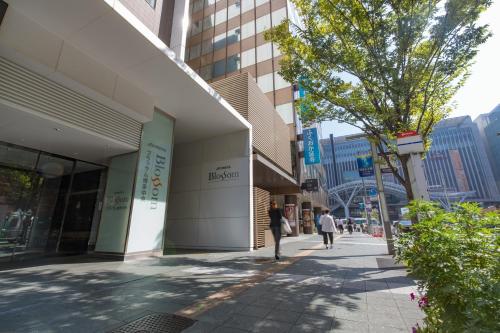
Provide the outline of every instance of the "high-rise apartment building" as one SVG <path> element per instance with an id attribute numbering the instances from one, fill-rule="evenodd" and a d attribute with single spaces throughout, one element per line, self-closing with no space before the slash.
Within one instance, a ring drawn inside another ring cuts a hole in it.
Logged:
<path id="1" fill-rule="evenodd" d="M 497 187 L 500 189 L 500 134 L 500 104 L 493 109 L 493 110 L 486 114 L 482 114 L 474 120 L 478 127 L 481 139 L 485 147 Z"/>

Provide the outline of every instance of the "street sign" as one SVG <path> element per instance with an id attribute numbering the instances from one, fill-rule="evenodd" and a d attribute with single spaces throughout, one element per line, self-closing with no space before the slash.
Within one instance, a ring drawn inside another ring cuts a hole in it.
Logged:
<path id="1" fill-rule="evenodd" d="M 359 176 L 362 177 L 369 177 L 374 175 L 373 159 L 371 155 L 362 155 L 364 156 L 359 156 L 357 157 L 357 161 Z"/>
<path id="2" fill-rule="evenodd" d="M 319 144 L 318 139 L 317 128 L 303 129 L 304 149 L 304 161 L 306 165 L 316 164 L 320 164 L 320 155 Z"/>
<path id="3" fill-rule="evenodd" d="M 319 184 L 318 179 L 306 179 L 304 183 L 301 184 L 301 189 L 302 189 L 308 192 L 318 192 L 319 190 Z"/>
<path id="4" fill-rule="evenodd" d="M 410 131 L 406 132 L 397 134 L 397 148 L 399 154 L 404 154 L 417 153 L 424 152 L 424 147 L 422 137 L 415 131 Z"/>
<path id="5" fill-rule="evenodd" d="M 368 194 L 369 196 L 371 201 L 376 201 L 378 198 L 378 193 L 376 188 L 371 188 L 368 190 Z"/>

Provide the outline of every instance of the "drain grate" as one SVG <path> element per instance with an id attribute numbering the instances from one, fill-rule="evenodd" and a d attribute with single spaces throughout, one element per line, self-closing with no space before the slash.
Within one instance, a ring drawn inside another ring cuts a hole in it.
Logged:
<path id="1" fill-rule="evenodd" d="M 134 321 L 109 332 L 110 333 L 178 333 L 193 325 L 196 321 L 185 317 L 169 314 L 151 314 L 138 319 Z"/>

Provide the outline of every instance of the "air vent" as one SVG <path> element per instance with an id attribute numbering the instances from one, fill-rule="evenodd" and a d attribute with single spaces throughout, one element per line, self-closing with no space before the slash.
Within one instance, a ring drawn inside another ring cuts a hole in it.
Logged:
<path id="1" fill-rule="evenodd" d="M 0 56 L 0 99 L 40 113 L 92 132 L 105 136 L 137 148 L 139 147 L 142 128 L 141 123 L 106 106 L 22 67 Z"/>

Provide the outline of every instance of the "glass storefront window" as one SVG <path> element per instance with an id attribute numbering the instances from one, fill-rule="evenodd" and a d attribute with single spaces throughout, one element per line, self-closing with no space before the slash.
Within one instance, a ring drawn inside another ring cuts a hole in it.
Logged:
<path id="1" fill-rule="evenodd" d="M 17 256 L 43 252 L 66 251 L 86 252 L 89 233 L 80 234 L 80 245 L 75 247 L 75 233 L 69 233 L 70 237 L 65 244 L 70 246 L 66 250 L 61 247 L 65 228 L 69 228 L 78 220 L 81 225 L 85 224 L 90 232 L 90 227 L 100 219 L 95 214 L 97 194 L 100 189 L 100 177 L 104 167 L 78 161 L 16 146 L 0 143 L 0 261 L 11 260 Z M 85 193 L 74 207 L 70 207 L 72 203 L 71 199 L 75 193 Z M 87 173 L 88 177 L 80 178 L 81 173 Z M 92 169 L 93 175 L 88 174 Z"/>

